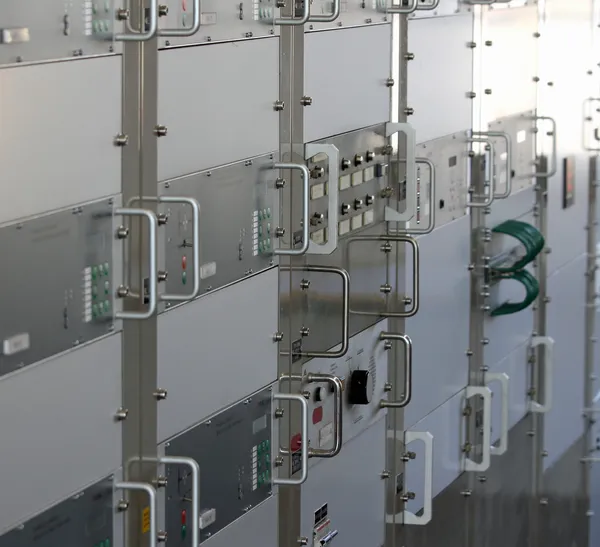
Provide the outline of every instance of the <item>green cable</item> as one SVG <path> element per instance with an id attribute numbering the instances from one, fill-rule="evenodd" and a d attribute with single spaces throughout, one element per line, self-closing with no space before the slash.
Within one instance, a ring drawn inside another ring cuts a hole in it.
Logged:
<path id="1" fill-rule="evenodd" d="M 531 305 L 539 295 L 539 284 L 533 275 L 526 270 L 520 270 L 504 277 L 506 279 L 513 279 L 520 282 L 526 288 L 526 295 L 523 301 L 519 302 L 512 302 L 508 301 L 491 311 L 491 316 L 497 316 L 508 315 L 517 313 L 525 309 Z"/>
<path id="2" fill-rule="evenodd" d="M 521 270 L 528 264 L 534 260 L 543 249 L 545 245 L 545 241 L 541 233 L 531 225 L 520 221 L 512 220 L 508 220 L 495 227 L 492 231 L 495 233 L 500 233 L 511 236 L 523 244 L 526 252 L 524 257 L 523 257 L 510 266 L 504 267 L 501 266 L 493 267 L 493 270 L 502 273 L 515 273 Z"/>

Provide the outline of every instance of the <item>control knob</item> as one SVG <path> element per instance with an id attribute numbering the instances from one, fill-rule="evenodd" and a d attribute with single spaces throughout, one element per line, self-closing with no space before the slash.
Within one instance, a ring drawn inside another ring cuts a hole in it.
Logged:
<path id="1" fill-rule="evenodd" d="M 365 198 L 365 202 L 366 206 L 370 206 L 373 205 L 375 197 L 373 196 L 375 195 L 367 195 Z"/>
<path id="2" fill-rule="evenodd" d="M 324 219 L 324 214 L 322 213 L 317 213 L 319 212 L 315 213 L 311 219 L 311 225 L 315 226 L 322 223 Z"/>
<path id="3" fill-rule="evenodd" d="M 351 208 L 352 207 L 348 204 L 344 203 L 341 206 L 341 214 L 344 215 L 349 213 Z"/>
<path id="4" fill-rule="evenodd" d="M 373 391 L 373 380 L 372 376 L 368 370 L 356 370 L 351 373 L 349 384 L 349 403 L 353 405 L 366 405 L 370 403 Z"/>
<path id="5" fill-rule="evenodd" d="M 350 160 L 346 159 L 342 159 L 341 164 L 342 171 L 343 170 L 350 168 L 351 164 Z"/>
<path id="6" fill-rule="evenodd" d="M 358 198 L 354 200 L 354 206 L 355 210 L 358 210 L 362 208 L 363 206 L 363 200 Z"/>
<path id="7" fill-rule="evenodd" d="M 369 162 L 373 161 L 375 157 L 375 153 L 372 151 L 367 151 L 366 154 L 366 161 Z"/>
<path id="8" fill-rule="evenodd" d="M 362 164 L 364 160 L 363 156 L 359 154 L 356 154 L 354 158 L 354 162 L 355 166 L 358 166 Z"/>

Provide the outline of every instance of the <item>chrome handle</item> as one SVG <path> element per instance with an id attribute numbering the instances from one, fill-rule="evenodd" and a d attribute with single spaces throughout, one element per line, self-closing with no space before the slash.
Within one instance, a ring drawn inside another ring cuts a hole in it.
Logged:
<path id="1" fill-rule="evenodd" d="M 144 312 L 116 312 L 115 318 L 120 319 L 143 320 L 150 318 L 155 313 L 157 305 L 157 232 L 158 224 L 156 216 L 152 211 L 142 209 L 128 208 L 117 208 L 114 214 L 125 216 L 140 216 L 144 217 L 148 220 L 149 234 L 148 240 L 149 264 L 148 305 L 148 309 Z M 141 280 L 141 287 L 144 286 L 143 280 Z"/>
<path id="2" fill-rule="evenodd" d="M 302 271 L 318 273 L 329 273 L 337 275 L 342 278 L 342 340 L 341 347 L 338 351 L 312 352 L 301 352 L 296 355 L 312 358 L 338 358 L 343 356 L 347 353 L 349 346 L 349 303 L 350 281 L 349 276 L 346 270 L 336 267 L 306 265 L 306 266 L 291 267 L 285 266 L 280 267 L 280 271 Z M 290 355 L 290 351 L 282 351 L 280 355 L 285 356 Z"/>
<path id="3" fill-rule="evenodd" d="M 414 441 L 420 441 L 424 443 L 425 447 L 425 456 L 424 501 L 422 513 L 418 515 L 406 510 L 403 511 L 403 520 L 405 525 L 425 525 L 431 521 L 432 517 L 433 489 L 433 435 L 428 432 L 420 432 L 406 431 L 404 442 L 405 446 Z"/>
<path id="4" fill-rule="evenodd" d="M 486 372 L 484 382 L 486 385 L 496 381 L 500 382 L 501 388 L 501 432 L 499 446 L 491 446 L 491 455 L 500 456 L 507 452 L 508 446 L 509 422 L 509 376 L 504 373 L 492 373 Z"/>
<path id="5" fill-rule="evenodd" d="M 200 468 L 198 463 L 194 459 L 186 457 L 180 457 L 164 456 L 159 459 L 160 463 L 165 464 L 182 465 L 190 468 L 192 475 L 192 528 L 191 539 L 192 547 L 198 547 L 200 543 L 198 521 L 200 510 Z"/>
<path id="6" fill-rule="evenodd" d="M 305 158 L 309 159 L 319 154 L 326 154 L 328 158 L 328 216 L 327 241 L 323 244 L 317 244 L 313 241 L 309 240 L 308 254 L 332 254 L 337 248 L 339 205 L 339 187 L 338 183 L 339 175 L 339 151 L 334 145 L 328 144 L 307 144 L 305 148 Z"/>
<path id="7" fill-rule="evenodd" d="M 440 3 L 440 0 L 434 0 L 434 3 L 430 5 L 418 5 L 417 7 L 417 11 L 424 11 L 433 10 L 437 9 Z"/>
<path id="8" fill-rule="evenodd" d="M 149 501 L 149 525 L 150 529 L 149 540 L 149 547 L 157 547 L 158 530 L 157 513 L 157 494 L 155 488 L 148 484 L 139 482 L 114 482 L 114 488 L 119 490 L 144 492 L 148 495 Z"/>
<path id="9" fill-rule="evenodd" d="M 157 34 L 158 26 L 158 0 L 149 0 L 148 15 L 149 13 L 147 31 L 143 32 L 132 31 L 130 26 L 130 34 L 117 34 L 113 37 L 116 41 L 139 42 L 147 41 L 153 38 Z M 142 20 L 142 26 L 145 26 L 145 22 Z"/>
<path id="10" fill-rule="evenodd" d="M 194 0 L 193 7 L 193 21 L 191 29 L 158 29 L 158 36 L 165 37 L 190 37 L 194 35 L 199 31 L 201 23 L 201 0 Z"/>
<path id="11" fill-rule="evenodd" d="M 298 249 L 275 249 L 272 254 L 284 256 L 298 256 L 306 254 L 310 244 L 309 233 L 309 186 L 310 174 L 307 167 L 303 164 L 287 163 L 275 163 L 272 169 L 282 169 L 299 170 L 303 179 L 302 206 L 302 247 Z M 308 5 L 308 0 L 304 2 Z"/>
<path id="12" fill-rule="evenodd" d="M 336 20 L 339 16 L 341 12 L 341 0 L 333 0 L 333 5 L 332 14 L 328 15 L 311 15 L 308 20 L 308 22 L 332 22 Z"/>
<path id="13" fill-rule="evenodd" d="M 482 451 L 482 460 L 479 464 L 467 457 L 465 459 L 465 471 L 487 471 L 490 465 L 491 457 L 491 403 L 492 393 L 490 389 L 486 387 L 476 386 L 467 386 L 465 393 L 466 398 L 470 398 L 478 395 L 483 398 L 483 428 Z"/>
<path id="14" fill-rule="evenodd" d="M 549 121 L 552 127 L 552 131 L 547 134 L 552 137 L 552 158 L 551 167 L 549 171 L 545 173 L 535 173 L 533 176 L 541 178 L 549 178 L 553 176 L 557 173 L 558 167 L 558 159 L 557 128 L 557 124 L 555 119 L 551 117 L 545 116 L 537 116 L 534 118 L 536 121 L 541 120 Z"/>
<path id="15" fill-rule="evenodd" d="M 544 347 L 546 353 L 544 361 L 545 370 L 544 371 L 544 402 L 543 404 L 536 401 L 530 401 L 529 408 L 532 413 L 546 413 L 550 411 L 552 407 L 553 400 L 553 355 L 554 341 L 551 337 L 543 336 L 536 336 L 532 338 L 531 347 L 534 348 L 540 345 Z"/>
<path id="16" fill-rule="evenodd" d="M 300 479 L 273 478 L 272 485 L 301 485 L 306 481 L 308 474 L 308 457 L 309 453 L 308 432 L 308 404 L 306 400 L 302 395 L 278 393 L 273 395 L 274 400 L 296 401 L 300 403 L 302 412 L 301 417 L 301 463 L 302 469 Z"/>
<path id="17" fill-rule="evenodd" d="M 512 141 L 511 137 L 508 133 L 499 131 L 488 131 L 486 132 L 473 132 L 473 136 L 477 138 L 500 138 L 505 141 L 507 153 L 506 166 L 506 189 L 504 193 L 494 195 L 494 199 L 506 199 L 511 195 L 512 189 Z"/>
<path id="18" fill-rule="evenodd" d="M 186 301 L 194 299 L 199 294 L 201 281 L 200 274 L 200 206 L 197 200 L 193 198 L 168 196 L 161 196 L 157 198 L 159 203 L 181 203 L 190 205 L 192 209 L 193 250 L 193 284 L 192 293 L 180 295 L 174 294 L 162 294 L 159 298 L 163 301 Z"/>
<path id="19" fill-rule="evenodd" d="M 412 219 L 416 213 L 417 192 L 416 177 L 416 133 L 413 127 L 407 123 L 386 123 L 385 136 L 389 137 L 396 133 L 401 132 L 405 134 L 406 138 L 407 157 L 406 158 L 406 205 L 405 210 L 402 214 L 393 208 L 386 205 L 384 213 L 384 220 L 392 222 L 406 222 Z"/>
<path id="20" fill-rule="evenodd" d="M 495 198 L 495 149 L 493 143 L 489 139 L 479 138 L 474 138 L 466 140 L 471 143 L 478 142 L 486 143 L 489 148 L 490 164 L 490 190 L 486 200 L 483 202 L 477 202 L 467 201 L 467 207 L 480 208 L 489 207 L 493 202 Z"/>
<path id="21" fill-rule="evenodd" d="M 596 103 L 600 103 L 600 97 L 591 97 L 584 100 L 583 107 L 583 122 L 582 126 L 583 130 L 583 147 L 586 151 L 595 152 L 600 152 L 600 147 L 588 146 L 587 123 L 592 121 L 592 117 L 588 115 L 587 109 L 590 104 Z"/>
<path id="22" fill-rule="evenodd" d="M 301 26 L 305 24 L 309 20 L 310 14 L 310 0 L 303 0 L 303 10 L 301 19 L 287 18 L 276 18 L 272 21 L 274 25 L 287 26 Z"/>
<path id="23" fill-rule="evenodd" d="M 430 174 L 430 184 L 429 201 L 430 205 L 429 210 L 429 218 L 427 228 L 408 228 L 404 230 L 398 230 L 405 234 L 418 235 L 429 234 L 435 229 L 436 207 L 436 171 L 435 164 L 430 159 L 422 157 L 424 158 L 416 158 L 416 164 L 423 164 L 428 166 Z"/>
<path id="24" fill-rule="evenodd" d="M 409 14 L 415 12 L 418 8 L 418 0 L 413 0 L 409 6 L 403 8 L 401 7 L 386 7 L 386 12 L 393 14 Z"/>
<path id="25" fill-rule="evenodd" d="M 388 234 L 390 235 L 370 236 L 360 236 L 352 238 L 348 240 L 347 248 L 350 249 L 350 244 L 360 241 L 383 241 L 404 242 L 409 244 L 413 250 L 413 279 L 412 306 L 408 311 L 400 312 L 375 312 L 350 310 L 350 313 L 358 315 L 371 315 L 386 318 L 401 318 L 412 317 L 418 312 L 420 304 L 420 284 L 419 280 L 420 276 L 420 263 L 418 242 L 413 238 L 409 236 Z"/>
<path id="26" fill-rule="evenodd" d="M 404 391 L 403 398 L 399 401 L 392 401 L 380 400 L 380 408 L 404 408 L 410 403 L 412 396 L 412 340 L 406 334 L 385 332 L 381 332 L 379 338 L 381 340 L 387 340 L 402 341 L 404 348 Z"/>

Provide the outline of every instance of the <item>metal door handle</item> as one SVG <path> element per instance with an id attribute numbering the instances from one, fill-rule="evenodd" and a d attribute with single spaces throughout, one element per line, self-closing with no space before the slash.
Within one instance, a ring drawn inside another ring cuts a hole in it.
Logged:
<path id="1" fill-rule="evenodd" d="M 158 530 L 157 511 L 157 494 L 155 489 L 151 485 L 140 482 L 114 482 L 114 488 L 126 491 L 133 491 L 144 492 L 148 495 L 149 501 L 149 526 L 150 530 L 149 539 L 149 547 L 157 547 Z"/>
<path id="2" fill-rule="evenodd" d="M 192 528 L 191 539 L 192 547 L 198 547 L 200 543 L 198 522 L 200 510 L 200 468 L 198 463 L 194 459 L 186 457 L 180 457 L 164 456 L 159 459 L 160 463 L 165 464 L 181 465 L 190 468 L 192 475 L 192 513 L 193 517 L 192 522 Z"/>
<path id="3" fill-rule="evenodd" d="M 305 158 L 309 159 L 319 154 L 326 154 L 328 158 L 328 214 L 327 241 L 323 244 L 318 244 L 309 239 L 308 254 L 332 254 L 337 248 L 339 205 L 339 187 L 338 183 L 339 175 L 339 152 L 338 148 L 331 144 L 306 144 L 305 149 Z"/>
<path id="4" fill-rule="evenodd" d="M 130 34 L 116 34 L 113 38 L 117 41 L 140 42 L 147 41 L 153 38 L 157 34 L 158 28 L 158 0 L 149 0 L 147 31 L 141 32 L 133 31 L 129 26 Z M 146 26 L 145 21 L 142 21 L 142 26 Z"/>
<path id="5" fill-rule="evenodd" d="M 479 202 L 467 201 L 467 207 L 482 208 L 489 207 L 493 202 L 495 198 L 495 149 L 493 143 L 489 139 L 479 138 L 474 138 L 470 139 L 466 139 L 468 143 L 480 142 L 485 143 L 489 147 L 490 165 L 490 190 L 486 200 L 483 202 Z"/>
<path id="6" fill-rule="evenodd" d="M 388 318 L 401 318 L 412 317 L 418 312 L 420 305 L 420 285 L 419 281 L 420 275 L 420 263 L 418 242 L 413 238 L 409 236 L 388 234 L 390 235 L 370 236 L 360 236 L 352 238 L 348 240 L 348 249 L 350 248 L 350 244 L 359 241 L 365 241 L 404 242 L 409 244 L 413 250 L 413 280 L 412 303 L 411 307 L 408 311 L 400 312 L 380 312 L 360 311 L 350 310 L 350 313 L 358 315 L 367 315 Z"/>
<path id="7" fill-rule="evenodd" d="M 552 158 L 551 167 L 549 171 L 545 173 L 534 173 L 533 176 L 543 178 L 549 178 L 553 176 L 557 173 L 558 167 L 558 154 L 557 147 L 558 149 L 557 138 L 557 124 L 555 119 L 551 117 L 547 116 L 535 116 L 534 121 L 543 120 L 551 122 L 552 130 L 547 135 L 552 137 Z"/>
<path id="8" fill-rule="evenodd" d="M 509 376 L 504 373 L 485 373 L 484 383 L 487 385 L 498 380 L 501 386 L 501 430 L 500 441 L 497 447 L 495 446 L 491 446 L 491 455 L 497 456 L 501 456 L 507 451 L 508 447 L 509 419 Z"/>
<path id="9" fill-rule="evenodd" d="M 281 380 L 289 379 L 290 380 L 311 383 L 327 383 L 332 387 L 334 394 L 334 429 L 333 433 L 334 439 L 334 446 L 330 449 L 320 449 L 310 448 L 309 457 L 324 458 L 332 458 L 339 454 L 343 443 L 342 428 L 343 430 L 343 416 L 342 412 L 343 404 L 343 384 L 339 377 L 331 374 L 317 373 L 309 373 L 306 375 L 290 375 L 286 374 L 281 377 Z"/>
<path id="10" fill-rule="evenodd" d="M 380 408 L 404 408 L 410 403 L 412 396 L 412 340 L 408 335 L 400 333 L 381 332 L 379 338 L 381 340 L 392 340 L 402 342 L 404 347 L 404 387 L 403 400 L 395 401 L 380 400 Z"/>
<path id="11" fill-rule="evenodd" d="M 308 438 L 308 404 L 306 400 L 302 395 L 294 394 L 277 393 L 273 395 L 273 400 L 295 401 L 300 403 L 302 412 L 301 415 L 301 447 L 301 475 L 299 479 L 273 478 L 272 485 L 301 485 L 306 481 L 308 474 L 308 457 L 309 453 Z"/>
<path id="12" fill-rule="evenodd" d="M 349 276 L 346 270 L 336 267 L 306 265 L 306 266 L 291 267 L 285 266 L 280 267 L 281 271 L 304 271 L 318 273 L 328 273 L 340 276 L 342 280 L 342 341 L 341 348 L 336 351 L 314 352 L 299 352 L 297 356 L 312 358 L 337 358 L 342 357 L 347 353 L 349 346 L 349 303 L 350 281 Z M 282 351 L 280 355 L 285 356 L 290 355 L 290 351 Z"/>
<path id="13" fill-rule="evenodd" d="M 138 216 L 145 217 L 148 222 L 149 231 L 148 244 L 149 267 L 148 300 L 148 309 L 144 312 L 117 312 L 114 316 L 118 319 L 144 320 L 149 318 L 155 313 L 157 305 L 157 254 L 156 250 L 157 244 L 157 232 L 158 224 L 156 216 L 153 212 L 145 209 L 125 208 L 117 208 L 114 214 L 125 216 Z M 141 287 L 144 286 L 143 280 L 141 280 Z"/>
<path id="14" fill-rule="evenodd" d="M 416 172 L 416 134 L 414 129 L 409 123 L 386 123 L 385 136 L 389 137 L 396 133 L 401 132 L 405 134 L 406 138 L 406 204 L 405 211 L 401 213 L 396 209 L 389 206 L 385 206 L 384 217 L 384 221 L 397 222 L 406 222 L 412 219 L 416 213 L 417 195 Z"/>
<path id="15" fill-rule="evenodd" d="M 409 6 L 405 7 L 390 7 L 386 6 L 386 12 L 393 14 L 409 14 L 415 12 L 418 8 L 418 0 L 412 0 Z"/>
<path id="16" fill-rule="evenodd" d="M 474 386 L 466 386 L 465 395 L 466 399 L 476 396 L 481 396 L 483 399 L 483 429 L 482 452 L 482 461 L 478 463 L 465 456 L 465 471 L 478 471 L 482 472 L 487 471 L 490 465 L 491 447 L 491 406 L 492 392 L 488 387 Z"/>
<path id="17" fill-rule="evenodd" d="M 423 158 L 416 158 L 416 164 L 423 164 L 428 166 L 430 175 L 429 194 L 429 218 L 427 228 L 408 228 L 404 230 L 398 230 L 405 234 L 418 235 L 422 235 L 431 233 L 434 230 L 436 221 L 436 168 L 434 163 L 430 159 L 422 157 Z"/>
<path id="18" fill-rule="evenodd" d="M 472 135 L 476 138 L 500 138 L 505 141 L 507 154 L 506 163 L 506 190 L 501 194 L 495 194 L 494 199 L 506 199 L 511 195 L 512 191 L 512 141 L 511 137 L 508 133 L 500 131 L 488 131 L 486 132 L 473 132 Z"/>
<path id="19" fill-rule="evenodd" d="M 291 163 L 275 163 L 272 169 L 287 169 L 300 171 L 303 182 L 302 203 L 302 247 L 298 249 L 274 249 L 272 254 L 283 256 L 298 256 L 306 254 L 310 244 L 309 233 L 309 186 L 310 174 L 306 165 Z M 308 5 L 308 0 L 304 2 Z"/>
<path id="20" fill-rule="evenodd" d="M 310 0 L 303 0 L 303 8 L 302 17 L 298 19 L 293 18 L 276 18 L 272 21 L 274 25 L 287 26 L 301 26 L 305 24 L 309 20 L 310 14 Z"/>
<path id="21" fill-rule="evenodd" d="M 425 447 L 425 465 L 424 488 L 424 500 L 422 514 L 417 515 L 405 509 L 403 512 L 403 520 L 405 525 L 417 525 L 421 526 L 425 525 L 431 521 L 432 517 L 433 489 L 433 436 L 428 432 L 420 432 L 406 431 L 404 442 L 405 446 L 414 441 L 420 441 L 424 443 Z"/>
<path id="22" fill-rule="evenodd" d="M 193 21 L 191 29 L 158 29 L 158 36 L 165 37 L 190 37 L 194 35 L 199 31 L 201 23 L 201 0 L 193 0 Z"/>
<path id="23" fill-rule="evenodd" d="M 437 9 L 440 3 L 440 0 L 434 0 L 434 3 L 430 5 L 418 5 L 417 7 L 417 11 L 424 11 L 433 10 Z"/>
<path id="24" fill-rule="evenodd" d="M 308 20 L 308 22 L 332 22 L 336 20 L 339 16 L 341 12 L 341 0 L 333 0 L 332 14 L 328 15 L 311 15 Z"/>
<path id="25" fill-rule="evenodd" d="M 540 346 L 544 346 L 545 354 L 545 358 L 543 362 L 545 367 L 544 374 L 544 404 L 532 400 L 529 404 L 529 410 L 533 413 L 547 413 L 551 410 L 553 401 L 553 357 L 554 341 L 551 337 L 543 336 L 536 336 L 532 338 L 531 347 L 534 348 Z"/>

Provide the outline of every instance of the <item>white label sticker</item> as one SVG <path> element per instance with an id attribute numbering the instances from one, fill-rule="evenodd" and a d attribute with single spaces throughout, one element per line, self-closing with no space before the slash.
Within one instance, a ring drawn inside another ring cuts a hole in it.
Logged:
<path id="1" fill-rule="evenodd" d="M 357 186 L 363 183 L 363 171 L 359 171 L 352 174 L 352 186 Z"/>
<path id="2" fill-rule="evenodd" d="M 321 229 L 311 233 L 311 240 L 317 244 L 323 244 L 325 241 L 325 229 Z"/>
<path id="3" fill-rule="evenodd" d="M 3 345 L 3 354 L 8 356 L 30 349 L 30 337 L 28 333 L 22 333 L 13 336 L 4 340 Z"/>
<path id="4" fill-rule="evenodd" d="M 216 269 L 217 267 L 216 262 L 211 262 L 205 264 L 201 266 L 200 271 L 200 278 L 202 279 L 206 279 L 216 274 Z"/>
<path id="5" fill-rule="evenodd" d="M 324 197 L 325 193 L 325 187 L 324 183 L 319 183 L 321 184 L 316 184 L 311 187 L 311 199 L 313 200 L 318 199 Z"/>
<path id="6" fill-rule="evenodd" d="M 343 236 L 344 235 L 350 231 L 350 221 L 348 218 L 347 220 L 341 221 L 339 222 L 338 227 L 338 232 L 339 236 Z"/>
<path id="7" fill-rule="evenodd" d="M 212 524 L 216 521 L 216 509 L 212 508 L 204 511 L 200 513 L 199 518 L 199 528 L 202 530 L 206 528 Z"/>
<path id="8" fill-rule="evenodd" d="M 363 173 L 363 182 L 367 183 L 368 182 L 372 180 L 375 176 L 375 169 L 372 165 L 372 167 L 366 168 Z"/>
<path id="9" fill-rule="evenodd" d="M 341 191 L 345 190 L 349 188 L 351 184 L 351 179 L 350 175 L 345 175 L 339 178 L 339 190 Z"/>
<path id="10" fill-rule="evenodd" d="M 365 226 L 371 224 L 374 220 L 374 210 L 370 210 L 363 213 L 363 225 Z"/>
<path id="11" fill-rule="evenodd" d="M 351 225 L 353 231 L 362 227 L 362 215 L 358 215 L 351 218 Z"/>
<path id="12" fill-rule="evenodd" d="M 524 130 L 522 130 L 517 133 L 517 143 L 520 143 L 518 144 L 525 142 L 527 137 L 527 132 Z"/>

